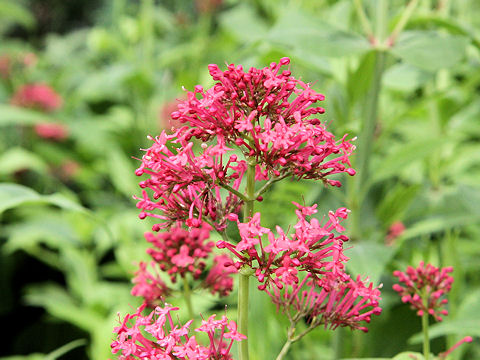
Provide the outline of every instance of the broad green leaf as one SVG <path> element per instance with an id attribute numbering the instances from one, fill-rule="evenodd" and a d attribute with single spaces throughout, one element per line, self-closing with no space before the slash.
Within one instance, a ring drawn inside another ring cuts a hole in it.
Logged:
<path id="1" fill-rule="evenodd" d="M 17 107 L 10 105 L 4 104 L 0 104 L 0 126 L 16 124 L 14 125 L 29 125 L 38 123 L 43 122 L 51 122 L 54 120 L 52 116 L 38 112 L 29 109 Z"/>
<path id="2" fill-rule="evenodd" d="M 26 8 L 20 3 L 13 1 L 0 0 L 0 19 L 3 27 L 4 23 L 9 23 L 14 24 L 16 23 L 23 26 L 28 28 L 32 27 L 35 23 L 35 19 L 28 9 Z"/>
<path id="3" fill-rule="evenodd" d="M 222 28 L 233 35 L 240 40 L 246 42 L 251 42 L 262 39 L 265 35 L 267 28 L 265 22 L 255 13 L 253 8 L 245 3 L 241 3 L 237 6 L 226 12 L 223 12 L 220 21 Z"/>
<path id="4" fill-rule="evenodd" d="M 41 284 L 43 285 L 30 286 L 27 290 L 25 298 L 27 303 L 31 305 L 43 307 L 53 316 L 73 324 L 86 331 L 90 332 L 92 328 L 99 326 L 103 323 L 103 319 L 100 315 L 85 307 L 80 306 L 64 289 L 57 285 L 53 284 Z"/>
<path id="5" fill-rule="evenodd" d="M 107 164 L 109 168 L 108 173 L 112 182 L 117 190 L 125 195 L 129 198 L 138 191 L 138 181 L 135 175 L 135 168 L 134 164 L 137 165 L 137 161 L 128 157 L 119 149 L 115 147 L 111 147 L 107 154 Z"/>
<path id="6" fill-rule="evenodd" d="M 387 70 L 384 74 L 382 79 L 383 85 L 387 88 L 395 90 L 407 92 L 412 91 L 419 87 L 423 85 L 432 78 L 431 74 L 417 67 L 410 65 L 406 63 L 400 63 L 394 65 Z"/>
<path id="7" fill-rule="evenodd" d="M 403 352 L 399 354 L 392 358 L 392 360 L 424 360 L 424 358 L 423 354 L 415 352 Z M 435 357 L 431 357 L 433 356 L 429 357 L 433 360 L 435 360 Z"/>
<path id="8" fill-rule="evenodd" d="M 346 265 L 348 271 L 355 277 L 359 275 L 363 278 L 368 276 L 374 285 L 378 285 L 378 283 L 386 265 L 394 254 L 394 249 L 390 247 L 386 247 L 385 245 L 371 242 L 359 242 L 361 243 L 356 243 L 349 249 L 344 252 L 350 259 Z M 371 260 L 375 258 L 375 262 Z"/>
<path id="9" fill-rule="evenodd" d="M 402 220 L 405 212 L 413 199 L 420 189 L 419 185 L 406 186 L 400 183 L 395 185 L 390 189 L 377 207 L 376 212 L 378 218 L 382 220 L 383 224 L 388 225 L 397 220 Z"/>
<path id="10" fill-rule="evenodd" d="M 69 210 L 87 212 L 89 211 L 77 203 L 58 193 L 49 195 L 41 195 L 29 188 L 21 185 L 10 183 L 0 183 L 0 214 L 6 210 L 28 203 L 51 204 Z"/>
<path id="11" fill-rule="evenodd" d="M 401 36 L 399 40 L 391 50 L 392 53 L 408 63 L 428 71 L 436 71 L 443 68 L 449 68 L 461 61 L 464 56 L 466 47 L 469 42 L 468 39 L 462 36 L 455 36 L 429 31 L 405 31 Z"/>
<path id="12" fill-rule="evenodd" d="M 36 171 L 40 173 L 45 173 L 48 167 L 42 158 L 31 152 L 20 147 L 14 147 L 1 154 L 0 159 L 0 174 L 4 175 L 11 174 L 17 171 L 27 169 Z"/>
<path id="13" fill-rule="evenodd" d="M 373 164 L 372 169 L 375 169 L 372 176 L 371 183 L 375 183 L 386 179 L 397 174 L 400 169 L 409 165 L 417 161 L 421 161 L 433 152 L 445 144 L 445 139 L 441 138 L 432 138 L 430 139 L 425 139 L 420 142 L 411 142 L 402 146 L 398 146 L 396 150 L 384 157 L 380 161 Z"/>
<path id="14" fill-rule="evenodd" d="M 367 51 L 371 48 L 370 45 L 366 39 L 354 33 L 338 29 L 327 23 L 323 22 L 297 10 L 291 8 L 285 10 L 267 36 L 268 41 L 290 50 L 301 49 L 304 56 L 329 57 L 337 57 L 353 55 L 358 55 Z"/>

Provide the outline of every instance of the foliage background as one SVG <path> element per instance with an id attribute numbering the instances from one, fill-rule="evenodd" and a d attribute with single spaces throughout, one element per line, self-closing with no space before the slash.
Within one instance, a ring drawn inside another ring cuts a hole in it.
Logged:
<path id="1" fill-rule="evenodd" d="M 467 334 L 476 337 L 474 343 L 454 353 L 453 359 L 480 359 L 480 271 L 480 24 L 480 3 L 476 1 L 420 0 L 405 28 L 391 47 L 375 46 L 368 40 L 353 1 L 301 0 L 215 0 L 179 1 L 128 0 L 65 2 L 50 0 L 0 0 L 0 56 L 20 57 L 33 52 L 38 60 L 34 66 L 18 68 L 0 80 L 0 182 L 0 319 L 8 331 L 0 354 L 18 359 L 55 358 L 68 351 L 64 358 L 107 359 L 117 312 L 125 313 L 139 302 L 129 294 L 135 263 L 145 258 L 143 234 L 151 225 L 138 219 L 132 195 L 139 193 L 134 172 L 143 147 L 150 146 L 145 134 L 156 134 L 169 127 L 168 114 L 183 95 L 182 87 L 212 86 L 206 65 L 231 63 L 263 67 L 285 55 L 292 58 L 292 72 L 326 95 L 324 118 L 333 133 L 359 136 L 354 167 L 359 175 L 345 180 L 343 189 L 326 191 L 320 184 L 309 182 L 281 182 L 266 195 L 260 211 L 268 214 L 268 223 L 288 227 L 293 215 L 291 200 L 318 203 L 323 212 L 344 204 L 354 211 L 348 229 L 354 246 L 350 251 L 349 272 L 367 275 L 376 283 L 383 283 L 383 314 L 372 322 L 369 334 L 317 331 L 294 346 L 290 359 L 336 359 L 344 357 L 390 357 L 404 350 L 420 350 L 420 321 L 391 290 L 393 270 L 424 260 L 439 266 L 454 265 L 455 284 L 450 296 L 449 315 L 444 322 L 432 326 L 433 349 L 436 354 Z M 252 289 L 251 319 L 264 319 L 251 328 L 250 339 L 254 359 L 270 358 L 283 346 L 284 324 L 267 298 Z M 63 98 L 63 107 L 51 115 L 10 105 L 11 96 L 22 83 L 49 83 Z M 363 5 L 376 34 L 384 40 L 400 21 L 408 1 L 365 0 Z M 43 139 L 33 132 L 34 123 L 57 122 L 68 128 L 68 139 L 58 142 Z M 207 314 L 222 308 L 225 302 L 201 292 L 195 299 L 197 311 Z M 407 229 L 392 241 L 387 241 L 390 226 L 401 221 Z M 234 293 L 228 300 L 230 317 L 234 317 Z M 65 171 L 65 164 L 73 164 L 73 171 Z"/>

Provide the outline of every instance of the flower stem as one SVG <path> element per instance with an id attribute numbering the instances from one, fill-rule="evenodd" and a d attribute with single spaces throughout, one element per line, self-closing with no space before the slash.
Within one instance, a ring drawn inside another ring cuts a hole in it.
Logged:
<path id="1" fill-rule="evenodd" d="M 422 320 L 423 340 L 423 346 L 424 360 L 429 360 L 430 349 L 429 336 L 428 330 L 429 324 L 428 318 L 429 316 L 428 312 L 424 312 L 422 316 Z"/>
<path id="2" fill-rule="evenodd" d="M 398 36 L 405 27 L 406 26 L 414 11 L 419 1 L 417 0 L 411 0 L 403 12 L 400 19 L 391 34 L 389 38 L 389 45 L 393 45 L 395 42 Z"/>
<path id="3" fill-rule="evenodd" d="M 292 340 L 288 338 L 281 350 L 276 359 L 277 360 L 282 360 L 287 353 L 292 343 Z"/>
<path id="4" fill-rule="evenodd" d="M 430 351 L 429 332 L 429 315 L 427 310 L 428 308 L 428 296 L 425 288 L 424 287 L 422 294 L 422 301 L 424 305 L 425 310 L 423 311 L 422 318 L 423 343 L 423 348 L 424 360 L 429 360 Z"/>
<path id="5" fill-rule="evenodd" d="M 246 339 L 239 343 L 239 360 L 249 360 L 248 344 L 248 315 L 249 291 L 249 274 L 245 274 L 239 273 L 238 307 L 238 331 L 247 337 Z M 244 209 L 244 216 L 243 221 L 246 222 L 253 216 L 255 197 L 254 199 L 255 187 L 255 162 L 253 158 L 249 158 L 248 161 L 248 166 L 246 174 L 247 179 L 246 190 L 246 199 Z"/>
<path id="6" fill-rule="evenodd" d="M 192 307 L 191 296 L 191 291 L 189 283 L 187 278 L 186 275 L 183 279 L 183 288 L 184 296 L 186 303 L 189 316 L 189 318 L 193 319 L 194 318 L 193 305 Z"/>

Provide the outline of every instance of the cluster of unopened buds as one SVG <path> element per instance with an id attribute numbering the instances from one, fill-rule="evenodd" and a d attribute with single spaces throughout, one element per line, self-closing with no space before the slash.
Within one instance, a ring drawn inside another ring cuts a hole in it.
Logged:
<path id="1" fill-rule="evenodd" d="M 448 311 L 443 308 L 449 301 L 443 296 L 450 291 L 454 279 L 448 274 L 453 271 L 453 267 L 438 268 L 430 264 L 425 264 L 422 260 L 417 268 L 410 266 L 403 272 L 397 270 L 392 274 L 404 285 L 396 284 L 393 285 L 393 289 L 401 296 L 402 302 L 411 304 L 412 308 L 417 309 L 417 313 L 420 317 L 426 313 L 433 316 L 438 321 L 442 321 L 442 315 L 448 315 Z"/>

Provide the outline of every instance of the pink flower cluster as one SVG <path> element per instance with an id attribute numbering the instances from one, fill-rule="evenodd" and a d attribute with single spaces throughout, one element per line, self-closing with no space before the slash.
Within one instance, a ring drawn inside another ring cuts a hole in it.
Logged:
<path id="1" fill-rule="evenodd" d="M 208 334 L 209 346 L 204 346 L 198 343 L 194 335 L 189 335 L 192 319 L 183 325 L 174 323 L 171 313 L 179 308 L 166 305 L 162 307 L 157 307 L 149 314 L 145 316 L 141 315 L 146 305 L 142 305 L 133 315 L 127 315 L 118 327 L 114 329 L 116 340 L 112 342 L 111 346 L 113 354 L 118 354 L 118 359 L 122 360 L 141 359 L 149 360 L 153 359 L 164 360 L 182 359 L 195 360 L 208 360 L 212 359 L 225 360 L 232 359 L 230 353 L 233 342 L 244 340 L 245 336 L 237 332 L 237 327 L 235 321 L 229 321 L 224 315 L 220 320 L 216 320 L 214 315 L 202 322 L 201 326 L 195 329 L 196 332 L 202 332 Z"/>
<path id="2" fill-rule="evenodd" d="M 412 308 L 417 309 L 417 314 L 421 317 L 425 312 L 431 315 L 438 321 L 442 320 L 441 315 L 448 315 L 448 311 L 441 308 L 449 301 L 441 297 L 450 291 L 454 278 L 448 275 L 453 271 L 453 267 L 437 268 L 430 264 L 425 265 L 422 260 L 416 269 L 410 265 L 405 272 L 396 270 L 393 274 L 404 286 L 397 284 L 393 284 L 393 289 L 401 296 L 402 302 L 411 304 Z"/>
<path id="3" fill-rule="evenodd" d="M 215 225 L 217 229 L 223 229 L 230 214 L 240 211 L 241 200 L 236 196 L 230 193 L 222 197 L 219 185 L 226 185 L 238 190 L 247 166 L 244 160 L 240 161 L 235 154 L 227 156 L 226 152 L 232 150 L 225 146 L 223 139 L 219 135 L 216 145 L 209 146 L 203 143 L 201 154 L 195 155 L 192 142 L 188 142 L 184 137 L 180 136 L 184 128 L 169 136 L 164 132 L 158 137 L 154 139 L 154 144 L 143 157 L 141 167 L 135 171 L 137 175 L 147 174 L 151 177 L 139 183 L 141 188 L 150 188 L 153 192 L 153 200 L 144 189 L 142 193 L 144 198 L 133 197 L 139 200 L 137 207 L 143 210 L 138 217 L 143 218 L 150 216 L 165 221 L 155 225 L 152 230 L 157 231 L 171 226 L 179 221 L 185 221 L 188 226 L 197 227 L 202 224 L 204 217 Z M 154 209 L 161 214 L 153 213 Z"/>
<path id="4" fill-rule="evenodd" d="M 328 185 L 341 186 L 340 181 L 327 178 L 331 175 L 345 172 L 353 176 L 349 158 L 355 147 L 344 137 L 338 142 L 334 137 L 314 115 L 323 114 L 324 108 L 313 106 L 316 102 L 324 100 L 324 96 L 315 92 L 309 85 L 292 77 L 289 70 L 281 70 L 282 66 L 289 64 L 289 58 L 285 58 L 262 69 L 252 68 L 246 73 L 240 66 L 229 65 L 224 73 L 215 65 L 209 65 L 210 74 L 217 83 L 208 91 L 197 85 L 193 92 L 187 92 L 187 99 L 178 105 L 178 110 L 172 113 L 172 119 L 188 126 L 179 127 L 171 136 L 164 132 L 156 138 L 149 138 L 154 142 L 142 158 L 142 163 L 135 173 L 139 176 L 146 174 L 149 178 L 141 182 L 142 198 L 134 197 L 138 200 L 137 207 L 141 209 L 140 218 L 150 216 L 163 221 L 153 227 L 155 231 L 171 226 L 178 221 L 186 221 L 188 226 L 198 226 L 206 220 L 220 230 L 225 228 L 227 219 L 232 219 L 238 213 L 245 198 L 241 196 L 242 179 L 247 169 L 247 161 L 239 158 L 240 153 L 256 166 L 256 181 L 268 180 L 273 181 L 289 176 L 298 178 L 319 179 Z M 198 147 L 192 138 L 200 139 L 203 143 Z M 222 194 L 221 189 L 228 189 L 228 194 Z"/>
<path id="5" fill-rule="evenodd" d="M 238 223 L 241 240 L 237 245 L 223 240 L 216 243 L 218 248 L 227 248 L 240 260 L 235 263 L 236 268 L 247 266 L 255 271 L 255 275 L 261 284 L 258 289 L 263 290 L 272 282 L 280 289 L 285 285 L 291 285 L 299 282 L 299 272 L 306 271 L 316 277 L 329 273 L 337 277 L 345 277 L 344 264 L 348 259 L 343 253 L 343 242 L 349 239 L 344 235 L 335 235 L 334 231 L 343 232 L 344 228 L 339 224 L 342 220 L 347 218 L 348 210 L 344 208 L 338 209 L 335 213 L 330 212 L 328 218 L 324 224 L 313 218 L 309 221 L 305 217 L 317 213 L 316 206 L 306 207 L 294 203 L 297 207 L 296 213 L 298 220 L 294 227 L 295 231 L 290 237 L 278 225 L 276 229 L 278 234 L 276 237 L 271 230 L 260 225 L 260 213 L 256 213 L 247 223 Z M 268 241 L 261 240 L 266 235 Z"/>
<path id="6" fill-rule="evenodd" d="M 379 306 L 380 291 L 371 284 L 367 285 L 358 277 L 355 282 L 345 271 L 345 263 L 348 259 L 343 252 L 343 243 L 349 239 L 344 235 L 335 235 L 345 230 L 340 223 L 347 217 L 349 211 L 344 208 L 329 213 L 323 224 L 315 218 L 308 221 L 306 217 L 317 213 L 316 206 L 307 207 L 294 203 L 297 207 L 296 214 L 299 221 L 294 226 L 295 232 L 289 236 L 277 225 L 277 237 L 271 230 L 260 226 L 260 214 L 256 213 L 247 223 L 238 223 L 241 240 L 237 245 L 223 240 L 216 243 L 218 248 L 228 248 L 239 260 L 234 264 L 238 269 L 245 268 L 252 269 L 260 284 L 258 288 L 267 292 L 280 310 L 288 315 L 291 321 L 297 322 L 301 318 L 305 318 L 312 328 L 322 324 L 327 328 L 334 329 L 340 326 L 347 326 L 367 332 L 367 327 L 358 324 L 362 321 L 369 322 L 372 314 L 378 315 L 382 312 Z"/>
<path id="7" fill-rule="evenodd" d="M 10 100 L 11 104 L 21 107 L 37 109 L 47 112 L 51 112 L 60 108 L 62 104 L 62 98 L 48 85 L 37 83 L 39 84 L 29 84 L 21 86 L 16 92 Z"/>
<path id="8" fill-rule="evenodd" d="M 146 252 L 151 256 L 152 260 L 149 265 L 142 261 L 132 281 L 135 285 L 132 290 L 132 295 L 143 297 L 149 307 L 153 307 L 163 301 L 172 291 L 161 278 L 160 271 L 165 272 L 169 275 L 172 283 L 176 283 L 179 277 L 184 278 L 189 273 L 194 280 L 198 280 L 206 271 L 206 261 L 211 255 L 214 245 L 213 241 L 208 241 L 211 228 L 208 224 L 204 223 L 198 228 L 193 228 L 188 231 L 180 226 L 172 227 L 169 231 L 156 234 L 150 233 L 145 234 L 146 240 L 153 245 Z M 230 275 L 237 272 L 232 260 L 226 255 L 218 255 L 213 258 L 213 265 L 207 274 L 202 286 L 210 290 L 212 294 L 218 294 L 225 297 L 233 290 L 233 280 Z M 146 269 L 150 265 L 151 270 Z"/>
<path id="9" fill-rule="evenodd" d="M 379 315 L 382 310 L 379 306 L 380 291 L 371 284 L 367 287 L 364 281 L 359 277 L 355 281 L 349 277 L 345 279 L 339 278 L 330 273 L 321 280 L 316 279 L 309 273 L 298 283 L 292 283 L 282 289 L 271 287 L 271 291 L 267 290 L 273 302 L 282 313 L 286 314 L 291 321 L 297 321 L 303 317 L 312 329 L 320 325 L 333 330 L 340 326 L 345 326 L 367 332 L 368 328 L 359 324 L 363 321 L 369 323 L 372 315 Z"/>

